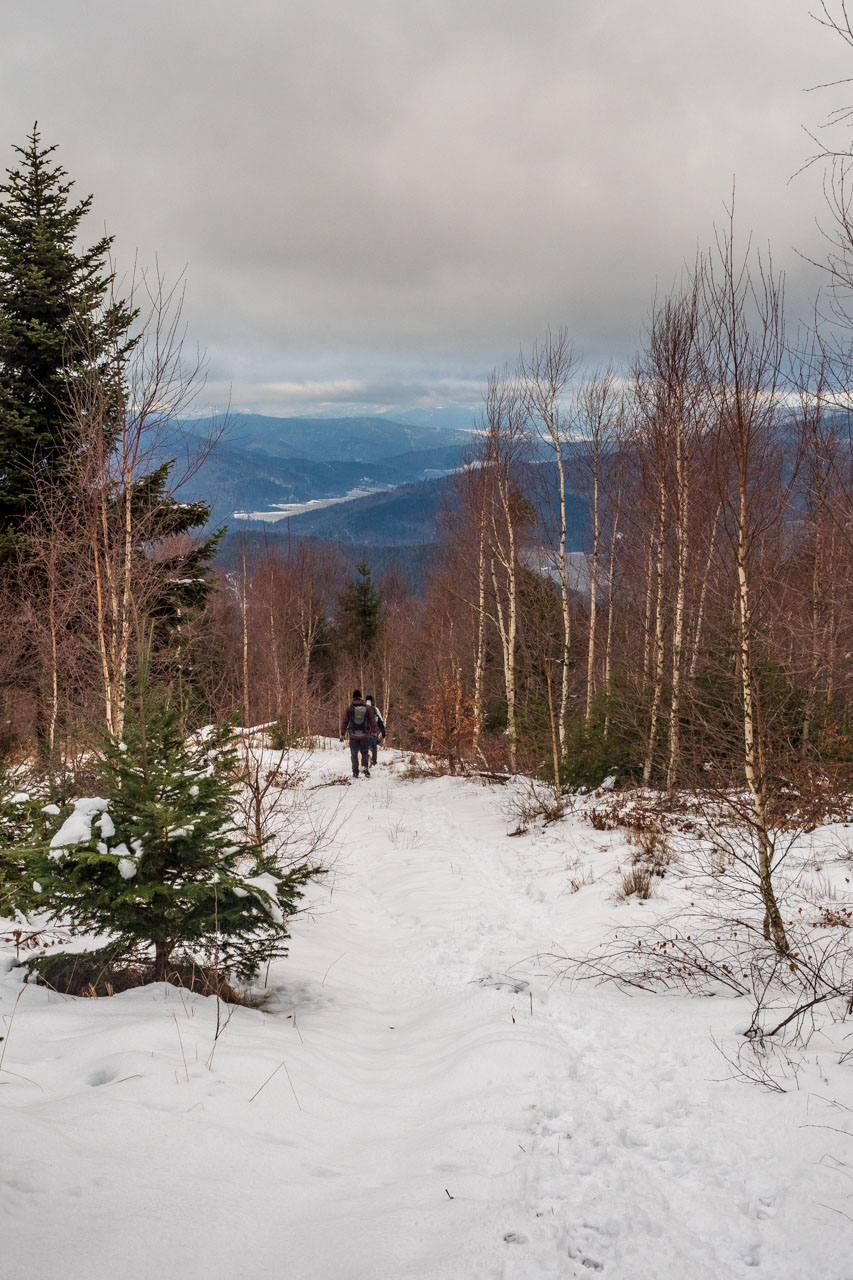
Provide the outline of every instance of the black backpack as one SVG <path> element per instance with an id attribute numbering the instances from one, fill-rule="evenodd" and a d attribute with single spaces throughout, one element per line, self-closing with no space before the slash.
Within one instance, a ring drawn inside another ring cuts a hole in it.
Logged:
<path id="1" fill-rule="evenodd" d="M 362 736 L 366 734 L 368 730 L 368 707 L 364 704 L 351 704 L 349 712 L 349 732 L 355 736 Z"/>

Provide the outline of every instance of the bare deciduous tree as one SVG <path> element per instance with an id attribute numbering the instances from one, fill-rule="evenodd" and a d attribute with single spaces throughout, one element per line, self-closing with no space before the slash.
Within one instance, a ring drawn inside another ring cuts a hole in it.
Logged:
<path id="1" fill-rule="evenodd" d="M 545 532 L 551 537 L 552 522 L 549 518 L 552 512 L 556 515 L 556 529 L 553 544 L 560 591 L 562 631 L 561 673 L 559 707 L 557 718 L 560 753 L 565 757 L 572 631 L 571 600 L 567 556 L 568 547 L 567 468 L 566 452 L 571 440 L 572 416 L 567 400 L 579 363 L 567 331 L 562 327 L 555 332 L 548 331 L 542 341 L 535 343 L 529 356 L 521 355 L 519 371 L 527 403 L 529 423 L 532 434 L 552 461 L 557 483 L 555 491 L 549 481 L 551 476 L 545 471 Z"/>
<path id="2" fill-rule="evenodd" d="M 720 233 L 702 283 L 703 343 L 707 393 L 715 412 L 714 457 L 724 527 L 732 549 L 736 573 L 736 610 L 737 656 L 742 703 L 742 759 L 745 782 L 751 799 L 750 823 L 758 844 L 758 878 L 765 914 L 765 934 L 782 954 L 790 948 L 773 884 L 774 840 L 768 808 L 768 782 L 755 660 L 755 619 L 757 564 L 762 542 L 785 510 L 790 482 L 783 484 L 783 451 L 780 441 L 779 420 L 784 352 L 782 285 L 770 267 L 759 262 L 755 275 L 750 271 L 749 259 L 736 257 L 732 221 L 726 233 Z"/>

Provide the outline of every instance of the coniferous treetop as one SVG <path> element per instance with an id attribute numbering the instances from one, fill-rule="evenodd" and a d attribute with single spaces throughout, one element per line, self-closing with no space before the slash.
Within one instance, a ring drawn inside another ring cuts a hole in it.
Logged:
<path id="1" fill-rule="evenodd" d="M 0 183 L 0 528 L 18 527 L 25 518 L 36 475 L 49 479 L 61 475 L 69 431 L 68 379 L 77 367 L 116 357 L 114 337 L 127 332 L 135 314 L 122 303 L 109 300 L 114 277 L 108 260 L 113 238 L 105 234 L 87 249 L 76 247 L 81 223 L 92 207 L 92 196 L 72 201 L 73 184 L 63 167 L 52 159 L 57 146 L 43 146 L 37 123 L 24 146 L 15 146 L 20 164 L 6 171 L 6 180 Z M 114 431 L 121 403 L 118 396 L 113 419 L 104 426 Z M 128 339 L 120 361 L 133 344 Z"/>
<path id="2" fill-rule="evenodd" d="M 338 597 L 337 629 L 345 648 L 358 660 L 367 656 L 381 633 L 384 621 L 382 597 L 373 582 L 370 568 L 367 562 L 363 560 L 356 565 L 356 576 L 347 584 Z"/>

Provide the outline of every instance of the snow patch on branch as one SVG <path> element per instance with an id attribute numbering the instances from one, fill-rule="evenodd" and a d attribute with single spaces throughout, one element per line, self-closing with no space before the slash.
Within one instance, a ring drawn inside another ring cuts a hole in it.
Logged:
<path id="1" fill-rule="evenodd" d="M 265 872 L 253 877 L 245 877 L 243 883 L 253 890 L 272 919 L 278 924 L 283 924 L 283 913 L 278 901 L 279 881 L 269 873 Z"/>
<path id="2" fill-rule="evenodd" d="M 87 797 L 76 801 L 72 812 L 50 841 L 51 857 L 55 858 L 61 856 L 62 851 L 68 847 L 87 842 L 91 839 L 93 821 L 97 814 L 104 813 L 108 807 L 108 801 L 99 797 Z"/>
<path id="3" fill-rule="evenodd" d="M 96 824 L 99 828 L 105 840 L 110 839 L 115 833 L 115 826 L 111 817 L 108 812 L 104 812 Z"/>

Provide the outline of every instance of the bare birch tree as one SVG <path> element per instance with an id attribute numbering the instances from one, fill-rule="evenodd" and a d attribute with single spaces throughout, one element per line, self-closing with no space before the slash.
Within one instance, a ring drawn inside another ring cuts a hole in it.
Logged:
<path id="1" fill-rule="evenodd" d="M 595 685 L 598 598 L 600 585 L 600 551 L 602 532 L 602 494 L 607 468 L 616 444 L 622 406 L 613 368 L 609 367 L 585 382 L 578 391 L 576 413 L 578 441 L 582 448 L 589 483 L 592 530 L 589 563 L 589 591 L 590 599 L 586 667 L 586 690 L 584 708 L 584 723 L 590 723 Z"/>
<path id="2" fill-rule="evenodd" d="M 769 267 L 759 262 L 756 273 L 750 272 L 749 259 L 736 257 L 732 222 L 725 234 L 720 232 L 704 278 L 701 298 L 706 391 L 716 411 L 715 458 L 724 527 L 731 546 L 736 574 L 736 608 L 737 662 L 740 681 L 742 768 L 750 799 L 749 825 L 756 841 L 758 886 L 764 909 L 764 932 L 780 953 L 787 954 L 789 946 L 773 880 L 775 843 L 770 819 L 767 762 L 756 665 L 757 560 L 765 537 L 779 520 L 788 500 L 781 481 L 783 456 L 779 427 L 784 353 L 782 284 Z"/>
<path id="3" fill-rule="evenodd" d="M 86 529 L 94 590 L 94 631 L 100 666 L 106 727 L 114 737 L 120 737 L 124 718 L 125 693 L 135 620 L 151 611 L 182 557 L 153 553 L 170 535 L 170 522 L 164 521 L 161 494 L 171 462 L 167 453 L 184 453 L 180 474 L 169 476 L 169 495 L 194 475 L 215 440 L 189 442 L 175 424 L 198 392 L 202 367 L 199 359 L 188 363 L 184 356 L 181 283 L 169 288 L 161 277 L 142 274 L 133 279 L 127 300 L 134 319 L 142 312 L 136 336 L 124 332 L 113 335 L 114 360 L 95 351 L 67 386 L 73 430 L 76 434 L 75 470 L 68 487 L 75 497 L 77 518 Z M 104 428 L 110 419 L 116 421 L 113 433 Z M 204 504 L 196 504 L 200 518 Z"/>
<path id="4" fill-rule="evenodd" d="M 567 331 L 562 327 L 555 332 L 548 331 L 542 341 L 534 344 L 529 356 L 521 355 L 519 371 L 527 403 L 529 427 L 537 445 L 544 447 L 545 455 L 552 462 L 557 484 L 554 492 L 549 469 L 543 474 L 546 492 L 544 525 L 548 537 L 552 539 L 560 591 L 562 632 L 561 675 L 557 719 L 560 753 L 565 759 L 572 633 L 571 600 L 567 559 L 568 542 L 567 481 L 566 451 L 570 444 L 572 419 L 568 396 L 579 362 Z M 552 523 L 548 516 L 556 515 L 556 528 L 552 535 Z"/>
<path id="5" fill-rule="evenodd" d="M 654 408 L 663 445 L 673 465 L 672 496 L 672 521 L 675 546 L 675 580 L 672 626 L 669 728 L 669 750 L 666 777 L 667 790 L 671 793 L 675 786 L 680 760 L 680 723 L 688 568 L 691 554 L 690 523 L 691 478 L 696 450 L 701 433 L 701 418 L 698 412 L 699 372 L 699 315 L 698 304 L 699 272 L 694 272 L 686 289 L 656 304 L 652 315 L 644 364 L 644 376 L 654 400 Z"/>
<path id="6" fill-rule="evenodd" d="M 501 646 L 506 704 L 506 733 L 511 771 L 517 763 L 516 674 L 519 615 L 519 559 L 521 530 L 530 520 L 530 506 L 519 488 L 519 467 L 527 451 L 526 406 L 523 390 L 517 379 L 493 373 L 487 388 L 483 424 L 483 467 L 488 476 L 489 498 L 487 533 L 487 558 L 492 589 L 493 618 Z"/>

